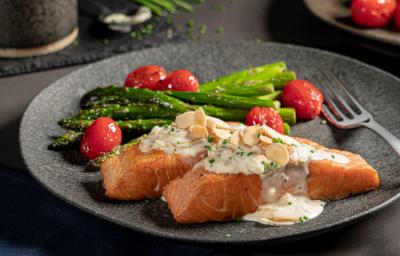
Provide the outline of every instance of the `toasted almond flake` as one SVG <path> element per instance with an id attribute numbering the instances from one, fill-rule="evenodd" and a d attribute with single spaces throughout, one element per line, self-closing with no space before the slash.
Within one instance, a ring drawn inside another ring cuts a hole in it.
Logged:
<path id="1" fill-rule="evenodd" d="M 261 154 L 256 155 L 253 159 L 254 161 L 259 162 L 263 162 L 263 161 L 267 162 L 268 160 L 268 159 L 265 155 Z"/>
<path id="2" fill-rule="evenodd" d="M 182 129 L 186 129 L 193 125 L 195 112 L 193 111 L 190 111 L 186 112 L 177 116 L 175 120 L 176 127 Z"/>
<path id="3" fill-rule="evenodd" d="M 206 117 L 207 123 L 207 127 L 209 127 L 213 125 L 218 128 L 228 129 L 232 129 L 232 127 L 230 125 L 223 121 L 217 118 L 212 117 L 208 116 Z"/>
<path id="4" fill-rule="evenodd" d="M 206 126 L 207 122 L 206 117 L 206 115 L 203 109 L 201 107 L 194 112 L 193 123 L 195 125 Z"/>
<path id="5" fill-rule="evenodd" d="M 267 157 L 271 160 L 276 162 L 282 167 L 286 165 L 289 161 L 289 154 L 286 148 L 283 144 L 278 143 L 275 143 L 271 144 L 267 147 L 265 152 Z"/>
<path id="6" fill-rule="evenodd" d="M 244 143 L 248 145 L 255 145 L 260 141 L 259 134 L 260 127 L 258 126 L 249 126 L 243 131 L 242 138 Z"/>
<path id="7" fill-rule="evenodd" d="M 216 128 L 212 131 L 213 133 L 213 135 L 219 139 L 227 139 L 231 137 L 231 135 L 230 131 L 223 129 Z"/>
<path id="8" fill-rule="evenodd" d="M 191 136 L 197 139 L 198 138 L 207 138 L 209 134 L 207 128 L 203 126 L 199 125 L 194 125 L 190 126 L 189 130 L 191 134 Z"/>
<path id="9" fill-rule="evenodd" d="M 273 142 L 271 138 L 263 135 L 260 135 L 259 137 L 262 144 L 267 145 L 272 144 Z"/>
<path id="10" fill-rule="evenodd" d="M 231 144 L 237 146 L 235 145 L 239 145 L 240 141 L 240 132 L 241 131 L 237 130 L 232 133 L 230 138 L 229 141 Z"/>
<path id="11" fill-rule="evenodd" d="M 261 125 L 261 134 L 264 134 L 273 139 L 274 138 L 278 138 L 282 140 L 285 144 L 292 145 L 300 145 L 299 142 L 298 142 L 293 138 L 292 137 L 281 134 L 278 132 L 267 126 L 263 125 L 262 127 Z"/>

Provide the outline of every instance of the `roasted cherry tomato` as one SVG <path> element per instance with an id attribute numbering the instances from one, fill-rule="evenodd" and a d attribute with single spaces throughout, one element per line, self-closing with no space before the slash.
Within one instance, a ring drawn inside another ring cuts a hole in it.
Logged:
<path id="1" fill-rule="evenodd" d="M 89 159 L 94 159 L 98 157 L 104 153 L 109 152 L 117 146 L 121 144 L 122 138 L 122 133 L 120 128 L 113 119 L 106 117 L 100 117 L 95 120 L 86 130 L 81 140 L 80 149 L 81 154 L 85 157 Z"/>
<path id="2" fill-rule="evenodd" d="M 124 84 L 126 87 L 145 88 L 154 90 L 157 87 L 161 80 L 165 79 L 167 76 L 167 72 L 163 67 L 159 66 L 151 65 L 153 66 L 143 66 L 138 68 L 134 70 L 130 73 L 127 76 Z"/>
<path id="3" fill-rule="evenodd" d="M 351 7 L 351 14 L 353 21 L 357 24 L 361 26 L 368 27 L 381 27 L 385 26 L 390 23 L 393 17 L 397 5 L 396 0 L 352 0 Z"/>
<path id="4" fill-rule="evenodd" d="M 400 29 L 400 0 L 397 5 L 396 11 L 395 12 L 394 21 L 397 28 Z"/>
<path id="5" fill-rule="evenodd" d="M 247 115 L 245 121 L 246 125 L 250 126 L 259 124 L 262 125 L 266 125 L 280 133 L 284 133 L 284 123 L 282 118 L 278 112 L 275 109 L 266 107 L 253 107 Z"/>
<path id="6" fill-rule="evenodd" d="M 297 117 L 303 120 L 309 120 L 314 118 L 320 114 L 322 108 L 323 98 L 322 94 L 314 85 L 309 82 L 305 80 L 293 80 L 286 85 L 283 90 L 282 97 L 282 102 L 285 107 L 290 107 L 295 108 Z"/>
<path id="7" fill-rule="evenodd" d="M 184 91 L 192 92 L 196 92 L 199 90 L 199 86 L 198 79 L 189 71 L 185 69 L 181 69 L 183 70 L 178 70 L 170 72 L 167 76 L 167 78 L 162 81 L 161 82 L 159 87 L 157 88 L 160 90 Z"/>

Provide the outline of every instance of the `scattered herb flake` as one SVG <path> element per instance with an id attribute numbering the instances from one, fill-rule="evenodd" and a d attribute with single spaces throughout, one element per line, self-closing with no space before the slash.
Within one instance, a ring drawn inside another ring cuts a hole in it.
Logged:
<path id="1" fill-rule="evenodd" d="M 215 9 L 220 12 L 224 12 L 226 10 L 226 6 L 224 4 L 221 4 L 217 5 Z"/>
<path id="2" fill-rule="evenodd" d="M 292 202 L 288 202 L 288 205 L 292 205 Z"/>
<path id="3" fill-rule="evenodd" d="M 200 34 L 204 34 L 207 33 L 208 29 L 208 26 L 206 25 L 201 25 L 199 28 L 199 30 Z"/>
<path id="4" fill-rule="evenodd" d="M 210 136 L 209 135 L 207 139 L 208 143 L 212 143 L 213 142 L 213 138 Z"/>
<path id="5" fill-rule="evenodd" d="M 217 27 L 215 31 L 215 32 L 219 34 L 224 33 L 224 27 Z"/>
<path id="6" fill-rule="evenodd" d="M 225 146 L 228 142 L 228 140 L 226 139 L 225 140 L 224 138 L 223 143 Z"/>
<path id="7" fill-rule="evenodd" d="M 331 155 L 332 159 L 335 159 L 335 155 Z"/>
<path id="8" fill-rule="evenodd" d="M 188 28 L 192 28 L 194 24 L 194 20 L 193 19 L 189 19 L 186 23 L 186 25 Z"/>
<path id="9" fill-rule="evenodd" d="M 315 153 L 315 150 L 310 150 L 311 153 Z"/>
<path id="10" fill-rule="evenodd" d="M 209 159 L 209 163 L 212 164 L 215 162 L 215 159 Z"/>

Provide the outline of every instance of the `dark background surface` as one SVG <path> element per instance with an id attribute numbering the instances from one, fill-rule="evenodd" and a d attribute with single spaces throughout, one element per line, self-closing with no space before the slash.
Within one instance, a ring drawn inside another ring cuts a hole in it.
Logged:
<path id="1" fill-rule="evenodd" d="M 145 236 L 93 217 L 76 209 L 53 197 L 33 181 L 31 177 L 23 172 L 14 171 L 25 171 L 18 148 L 18 127 L 20 118 L 29 101 L 43 88 L 65 74 L 80 67 L 79 66 L 65 68 L 0 79 L 0 140 L 2 144 L 0 159 L 0 164 L 3 168 L 0 172 L 0 205 L 8 205 L 0 214 L 0 250 L 9 255 L 30 254 L 28 255 L 45 254 L 66 255 L 75 254 L 95 254 L 114 255 L 127 254 L 158 255 L 163 253 L 169 255 L 216 255 L 233 254 L 260 255 L 313 254 L 336 255 L 400 255 L 400 238 L 398 233 L 400 210 L 400 203 L 396 202 L 390 206 L 360 222 L 331 233 L 292 243 L 254 247 L 244 246 L 237 248 L 196 248 L 188 245 L 174 244 Z M 183 31 L 188 18 L 194 19 L 195 40 L 245 40 L 272 41 L 304 45 L 332 51 L 350 56 L 383 69 L 400 77 L 400 49 L 383 45 L 357 37 L 328 26 L 311 15 L 300 0 L 211 0 L 196 9 L 195 14 L 182 14 L 174 18 Z M 208 25 L 208 32 L 204 34 L 198 33 L 198 27 L 203 24 Z M 227 7 L 224 12 L 216 11 L 222 2 Z M 216 33 L 215 29 L 220 26 L 224 27 L 224 33 Z"/>

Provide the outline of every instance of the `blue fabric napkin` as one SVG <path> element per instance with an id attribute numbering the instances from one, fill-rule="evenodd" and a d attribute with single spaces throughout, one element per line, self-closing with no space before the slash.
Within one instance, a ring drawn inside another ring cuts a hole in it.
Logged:
<path id="1" fill-rule="evenodd" d="M 0 255 L 76 255 L 194 255 L 214 255 L 215 251 L 211 249 L 201 248 L 169 242 L 144 235 L 95 217 L 67 204 L 46 191 L 27 174 L 0 169 Z"/>

